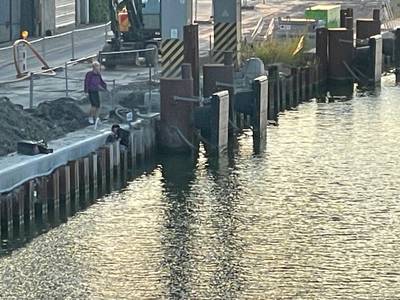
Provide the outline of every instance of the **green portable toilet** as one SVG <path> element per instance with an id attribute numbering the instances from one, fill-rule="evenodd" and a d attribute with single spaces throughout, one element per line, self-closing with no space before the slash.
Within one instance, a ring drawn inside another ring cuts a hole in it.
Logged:
<path id="1" fill-rule="evenodd" d="M 312 19 L 322 21 L 325 25 L 325 27 L 330 28 L 339 28 L 340 26 L 340 14 L 341 6 L 339 5 L 319 5 L 306 9 L 305 14 L 306 19 Z"/>

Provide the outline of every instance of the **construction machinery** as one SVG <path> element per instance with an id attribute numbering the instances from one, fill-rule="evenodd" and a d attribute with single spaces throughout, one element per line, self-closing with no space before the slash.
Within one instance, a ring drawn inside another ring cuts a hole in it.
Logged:
<path id="1" fill-rule="evenodd" d="M 125 65 L 130 64 L 139 65 L 143 60 L 146 65 L 154 66 L 157 63 L 159 46 L 161 42 L 161 12 L 160 0 L 109 0 L 109 6 L 111 26 L 113 36 L 105 45 L 99 55 L 100 61 L 106 68 L 113 68 L 117 65 Z M 148 49 L 148 51 L 134 52 L 130 50 Z"/>

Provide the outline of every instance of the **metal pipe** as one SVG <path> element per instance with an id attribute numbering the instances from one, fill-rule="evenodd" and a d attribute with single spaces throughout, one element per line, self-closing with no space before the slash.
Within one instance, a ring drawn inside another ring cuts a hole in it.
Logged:
<path id="1" fill-rule="evenodd" d="M 68 81 L 68 65 L 69 64 L 65 63 L 64 72 L 65 70 L 65 89 L 66 97 L 69 97 Z"/>
<path id="2" fill-rule="evenodd" d="M 32 73 L 29 79 L 30 79 L 29 93 L 29 97 L 30 101 L 29 102 L 29 108 L 32 109 L 33 109 L 33 90 L 34 86 L 33 75 Z"/>
<path id="3" fill-rule="evenodd" d="M 71 34 L 71 60 L 75 60 L 75 42 L 74 31 L 72 31 Z"/>

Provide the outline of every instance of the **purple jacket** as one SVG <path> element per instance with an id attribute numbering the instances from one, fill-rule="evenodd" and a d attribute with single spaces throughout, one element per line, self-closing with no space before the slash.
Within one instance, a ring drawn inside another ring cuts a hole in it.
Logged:
<path id="1" fill-rule="evenodd" d="M 106 84 L 103 80 L 100 74 L 93 71 L 90 71 L 86 74 L 85 79 L 84 89 L 85 93 L 86 93 L 90 91 L 98 91 L 104 89 L 106 89 Z"/>

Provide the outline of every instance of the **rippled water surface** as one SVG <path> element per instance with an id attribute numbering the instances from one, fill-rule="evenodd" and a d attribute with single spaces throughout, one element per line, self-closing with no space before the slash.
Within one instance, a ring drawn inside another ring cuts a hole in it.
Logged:
<path id="1" fill-rule="evenodd" d="M 250 131 L 240 138 L 233 156 L 210 161 L 202 152 L 194 162 L 187 158 L 161 158 L 153 170 L 131 182 L 123 192 L 110 195 L 66 223 L 36 238 L 27 245 L 0 259 L 0 297 L 6 299 L 330 299 L 400 299 L 400 166 L 399 161 L 400 139 L 400 89 L 384 86 L 378 96 L 355 97 L 352 101 L 325 104 L 307 103 L 281 117 L 280 126 L 269 128 L 267 151 L 254 156 Z"/>

